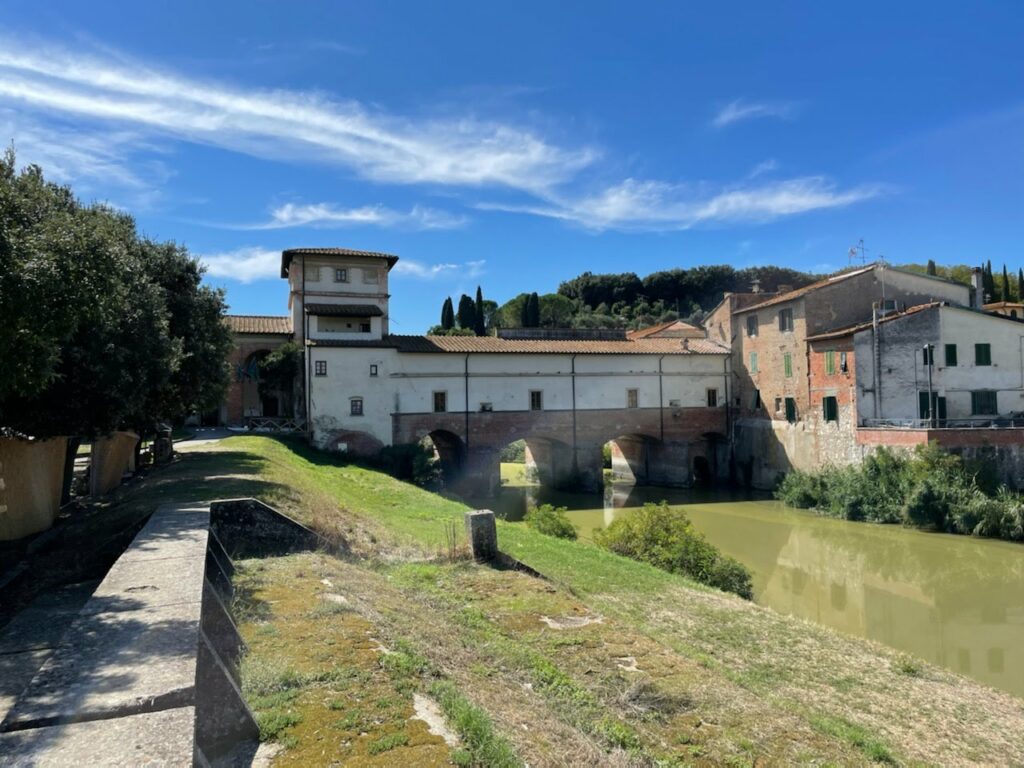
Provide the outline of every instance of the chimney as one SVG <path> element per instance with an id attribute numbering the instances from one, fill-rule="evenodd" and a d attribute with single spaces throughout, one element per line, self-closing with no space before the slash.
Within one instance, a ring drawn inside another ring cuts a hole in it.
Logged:
<path id="1" fill-rule="evenodd" d="M 758 295 L 761 291 L 760 280 L 756 278 L 752 281 L 751 288 L 751 292 Z"/>
<path id="2" fill-rule="evenodd" d="M 984 305 L 983 284 L 983 274 L 981 268 L 976 267 L 972 269 L 971 278 L 972 291 L 970 297 L 970 306 L 978 309 L 982 309 Z"/>
<path id="3" fill-rule="evenodd" d="M 777 286 L 777 294 L 784 294 L 793 291 L 793 286 L 789 284 L 781 284 Z"/>

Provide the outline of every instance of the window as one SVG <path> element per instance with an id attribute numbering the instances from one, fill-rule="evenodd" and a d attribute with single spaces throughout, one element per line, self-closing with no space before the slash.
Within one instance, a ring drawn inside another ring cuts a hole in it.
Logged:
<path id="1" fill-rule="evenodd" d="M 957 344 L 945 344 L 945 365 L 948 367 L 955 367 L 958 365 L 957 356 Z"/>
<path id="2" fill-rule="evenodd" d="M 370 364 L 370 377 L 374 377 L 378 376 L 378 365 L 374 364 Z"/>
<path id="3" fill-rule="evenodd" d="M 762 403 L 760 394 L 760 390 L 755 389 L 753 395 L 752 405 L 752 409 L 756 410 L 761 408 Z"/>
<path id="4" fill-rule="evenodd" d="M 530 406 L 530 410 L 535 411 L 543 410 L 543 393 L 539 390 L 533 390 L 529 392 Z"/>
<path id="5" fill-rule="evenodd" d="M 922 364 L 925 366 L 934 366 L 934 345 L 928 344 L 922 348 Z"/>
<path id="6" fill-rule="evenodd" d="M 758 335 L 758 318 L 756 314 L 747 317 L 746 323 L 747 333 L 748 337 L 754 337 Z"/>
<path id="7" fill-rule="evenodd" d="M 363 416 L 363 399 L 358 397 L 350 398 L 350 416 Z"/>
<path id="8" fill-rule="evenodd" d="M 758 352 L 750 352 L 750 363 L 749 367 L 752 374 L 758 373 Z"/>
<path id="9" fill-rule="evenodd" d="M 433 394 L 433 411 L 436 413 L 442 413 L 447 411 L 447 393 L 444 391 L 435 391 Z"/>
<path id="10" fill-rule="evenodd" d="M 491 402 L 480 402 L 480 412 L 493 412 L 493 406 Z"/>
<path id="11" fill-rule="evenodd" d="M 823 398 L 823 417 L 826 422 L 838 422 L 838 408 L 836 396 L 827 396 Z"/>
<path id="12" fill-rule="evenodd" d="M 825 357 L 825 371 L 826 375 L 835 375 L 835 350 L 829 350 L 824 353 Z"/>
<path id="13" fill-rule="evenodd" d="M 718 403 L 718 392 L 717 388 L 707 388 L 707 407 L 717 407 Z"/>
<path id="14" fill-rule="evenodd" d="M 327 365 L 326 361 L 315 361 L 314 365 L 315 371 L 315 376 L 327 376 Z"/>
<path id="15" fill-rule="evenodd" d="M 986 390 L 984 391 L 974 391 L 971 393 L 972 407 L 972 415 L 995 415 L 998 413 L 997 402 L 997 392 L 992 390 Z"/>
<path id="16" fill-rule="evenodd" d="M 991 346 L 987 343 L 977 343 L 975 346 L 975 366 L 991 366 Z"/>
<path id="17" fill-rule="evenodd" d="M 312 265 L 307 268 L 306 282 L 320 282 L 320 266 Z"/>
<path id="18" fill-rule="evenodd" d="M 638 389 L 627 389 L 627 408 L 638 408 Z"/>
<path id="19" fill-rule="evenodd" d="M 793 310 L 790 308 L 779 310 L 778 319 L 779 330 L 783 332 L 789 332 L 793 331 L 794 324 L 793 321 Z"/>
<path id="20" fill-rule="evenodd" d="M 371 324 L 368 322 L 360 324 L 360 332 L 365 333 L 371 333 Z"/>
<path id="21" fill-rule="evenodd" d="M 840 371 L 844 373 L 848 372 L 848 352 L 844 351 L 840 353 Z"/>
<path id="22" fill-rule="evenodd" d="M 794 398 L 786 397 L 785 400 L 785 406 L 786 420 L 790 423 L 795 423 L 797 420 L 797 415 L 796 402 Z"/>
<path id="23" fill-rule="evenodd" d="M 786 352 L 783 356 L 784 374 L 785 378 L 791 378 L 793 374 L 792 371 L 792 358 L 791 353 Z"/>
<path id="24" fill-rule="evenodd" d="M 348 283 L 348 273 L 347 269 L 343 268 L 335 269 L 334 276 L 334 282 L 339 283 Z"/>
<path id="25" fill-rule="evenodd" d="M 774 401 L 774 413 L 781 413 L 783 406 L 783 401 L 781 397 L 776 397 Z"/>
<path id="26" fill-rule="evenodd" d="M 363 278 L 363 282 L 367 284 L 376 284 L 378 281 L 378 270 L 375 268 L 365 268 L 362 270 Z"/>

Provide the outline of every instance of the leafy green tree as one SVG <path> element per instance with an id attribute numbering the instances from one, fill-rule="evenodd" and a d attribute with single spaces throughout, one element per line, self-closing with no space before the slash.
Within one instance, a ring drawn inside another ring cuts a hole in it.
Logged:
<path id="1" fill-rule="evenodd" d="M 446 297 L 442 307 L 440 328 L 444 330 L 450 330 L 455 327 L 455 317 L 453 305 L 451 297 Z"/>
<path id="2" fill-rule="evenodd" d="M 563 328 L 570 327 L 572 318 L 575 312 L 575 305 L 572 300 L 558 293 L 551 293 L 538 297 L 539 326 L 550 328 Z"/>
<path id="3" fill-rule="evenodd" d="M 476 298 L 474 304 L 474 323 L 473 327 L 474 331 L 477 336 L 484 336 L 486 333 L 486 325 L 484 301 L 481 287 L 478 285 L 476 293 Z"/>
<path id="4" fill-rule="evenodd" d="M 284 393 L 290 403 L 294 397 L 296 380 L 301 376 L 304 357 L 302 347 L 294 342 L 287 342 L 265 356 L 259 363 L 259 379 L 258 386 L 261 397 L 276 392 Z"/>
<path id="5" fill-rule="evenodd" d="M 466 330 L 474 330 L 475 326 L 475 304 L 473 300 L 470 296 L 463 294 L 460 299 L 457 316 L 459 328 Z"/>

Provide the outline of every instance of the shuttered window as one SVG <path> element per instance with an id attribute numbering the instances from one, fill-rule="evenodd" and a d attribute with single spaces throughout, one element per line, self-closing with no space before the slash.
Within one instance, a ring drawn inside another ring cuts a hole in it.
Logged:
<path id="1" fill-rule="evenodd" d="M 958 365 L 957 354 L 957 344 L 945 344 L 945 365 L 948 367 L 955 367 Z"/>
<path id="2" fill-rule="evenodd" d="M 784 376 L 787 378 L 791 378 L 793 374 L 792 373 L 792 358 L 791 354 L 787 352 L 788 353 L 784 353 L 783 359 L 784 367 Z"/>
<path id="3" fill-rule="evenodd" d="M 795 423 L 797 420 L 797 412 L 796 403 L 794 398 L 787 397 L 785 400 L 785 406 L 786 418 L 789 423 Z"/>
<path id="4" fill-rule="evenodd" d="M 973 415 L 996 415 L 998 412 L 996 391 L 973 391 L 971 394 Z"/>
<path id="5" fill-rule="evenodd" d="M 991 366 L 991 346 L 987 343 L 977 343 L 975 346 L 975 366 Z"/>
<path id="6" fill-rule="evenodd" d="M 829 350 L 825 352 L 825 369 L 826 375 L 835 375 L 835 350 Z"/>
<path id="7" fill-rule="evenodd" d="M 752 374 L 758 373 L 758 352 L 750 352 L 750 363 L 749 367 Z"/>
<path id="8" fill-rule="evenodd" d="M 833 396 L 827 396 L 823 398 L 823 417 L 826 422 L 838 422 L 838 409 L 837 398 Z"/>

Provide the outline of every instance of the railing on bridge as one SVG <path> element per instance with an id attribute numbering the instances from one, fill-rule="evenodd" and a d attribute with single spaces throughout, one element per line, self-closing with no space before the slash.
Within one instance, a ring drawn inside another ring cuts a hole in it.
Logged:
<path id="1" fill-rule="evenodd" d="M 1024 428 L 1024 415 L 1018 414 L 1004 417 L 993 417 L 958 419 L 937 419 L 933 422 L 929 419 L 863 419 L 861 424 L 863 428 L 880 429 L 997 429 Z"/>
<path id="2" fill-rule="evenodd" d="M 305 429 L 305 423 L 302 419 L 287 417 L 249 417 L 247 420 L 247 426 L 250 431 L 261 432 L 279 432 L 283 433 L 294 432 L 303 432 Z"/>

